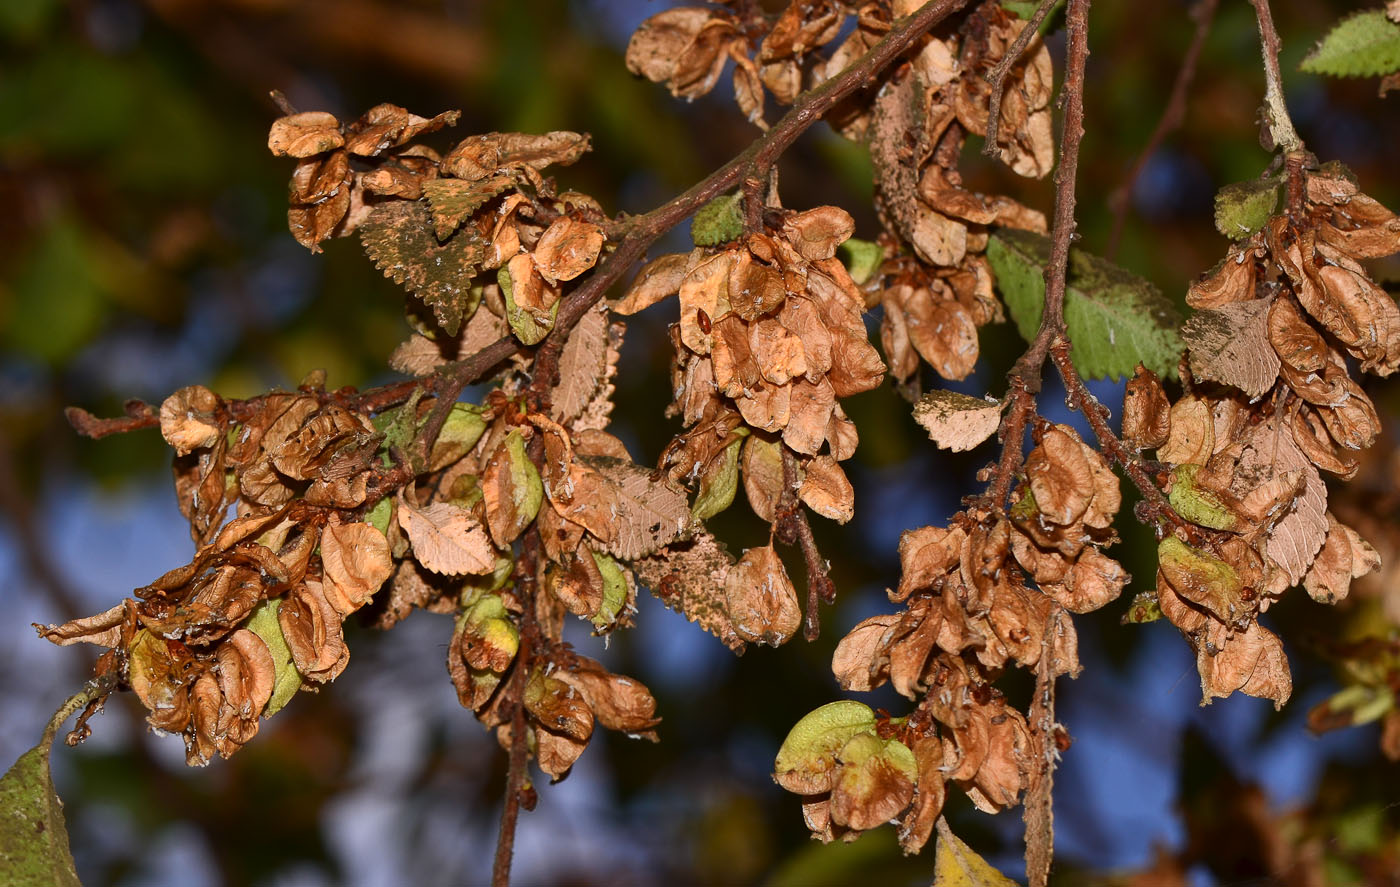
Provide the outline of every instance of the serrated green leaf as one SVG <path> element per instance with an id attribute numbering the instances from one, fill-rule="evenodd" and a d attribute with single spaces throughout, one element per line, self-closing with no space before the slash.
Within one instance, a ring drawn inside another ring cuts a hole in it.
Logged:
<path id="1" fill-rule="evenodd" d="M 503 295 L 507 313 L 507 320 L 516 338 L 524 345 L 533 345 L 543 340 L 553 328 L 554 322 L 557 317 L 559 302 L 557 301 L 551 306 L 548 325 L 540 325 L 531 313 L 519 307 L 514 299 L 512 282 L 508 267 L 503 265 L 497 272 L 497 279 Z"/>
<path id="2" fill-rule="evenodd" d="M 272 695 L 262 713 L 263 718 L 269 718 L 283 708 L 303 685 L 303 678 L 293 663 L 292 655 L 281 629 L 278 616 L 282 598 L 274 598 L 263 602 L 254 609 L 245 627 L 262 639 L 269 651 L 274 663 L 274 687 Z"/>
<path id="3" fill-rule="evenodd" d="M 488 243 L 469 225 L 442 243 L 435 237 L 430 210 L 420 201 L 398 200 L 379 205 L 360 229 L 363 247 L 374 263 L 387 277 L 404 286 L 431 308 L 438 324 L 447 335 L 456 336 L 463 321 L 474 313 L 480 301 L 480 290 L 473 287 L 473 279 L 487 255 Z"/>
<path id="4" fill-rule="evenodd" d="M 735 192 L 712 200 L 695 213 L 691 227 L 692 242 L 697 246 L 715 246 L 738 239 L 743 234 L 744 226 L 740 192 Z"/>
<path id="5" fill-rule="evenodd" d="M 741 436 L 726 447 L 721 457 L 722 461 L 717 471 L 709 473 L 701 478 L 700 487 L 695 501 L 691 509 L 692 515 L 698 520 L 705 520 L 725 510 L 732 504 L 738 488 L 739 474 L 738 466 L 740 450 L 744 440 Z"/>
<path id="6" fill-rule="evenodd" d="M 884 256 L 883 248 L 877 243 L 856 238 L 849 238 L 838 246 L 838 255 L 847 268 L 849 274 L 857 285 L 863 285 L 878 271 L 883 262 Z"/>
<path id="7" fill-rule="evenodd" d="M 460 227 L 463 221 L 475 212 L 488 201 L 510 189 L 515 184 L 511 176 L 497 176 L 475 181 L 450 178 L 439 178 L 423 183 L 423 193 L 430 205 L 434 233 L 439 241 L 445 240 Z"/>
<path id="8" fill-rule="evenodd" d="M 1221 188 L 1215 196 L 1215 226 L 1220 233 L 1234 240 L 1244 239 L 1262 228 L 1273 214 L 1278 203 L 1280 190 L 1280 181 L 1276 178 L 1261 180 L 1253 180 L 1227 185 Z"/>
<path id="9" fill-rule="evenodd" d="M 615 624 L 627 602 L 628 587 L 622 567 L 608 554 L 590 551 L 603 579 L 603 601 L 591 620 L 598 629 L 605 629 Z"/>
<path id="10" fill-rule="evenodd" d="M 36 746 L 19 757 L 0 780 L 0 868 L 5 884 L 15 887 L 81 887 L 71 852 L 60 799 L 53 784 L 50 767 L 52 744 L 59 728 L 67 718 L 104 692 L 102 685 L 95 680 L 64 703 L 50 720 Z"/>
<path id="11" fill-rule="evenodd" d="M 1389 21 L 1383 9 L 1362 10 L 1340 20 L 1317 44 L 1300 63 L 1300 70 L 1310 73 L 1340 77 L 1382 76 L 1400 70 L 1400 23 Z"/>
<path id="12" fill-rule="evenodd" d="M 775 763 L 774 779 L 781 787 L 799 794 L 817 794 L 830 790 L 837 755 L 856 734 L 873 730 L 876 725 L 875 713 L 867 705 L 851 700 L 842 700 L 824 705 L 807 714 L 795 724 L 780 747 Z"/>
<path id="13" fill-rule="evenodd" d="M 1163 377 L 1174 377 L 1183 346 L 1179 333 L 1181 319 L 1171 301 L 1147 281 L 1099 257 L 1072 248 L 1070 256 L 1064 311 L 1074 364 L 1084 378 L 1118 378 L 1132 375 L 1139 361 Z M 1028 342 L 1034 340 L 1044 308 L 1045 283 L 1042 273 L 1050 258 L 1050 238 L 1027 231 L 1005 229 L 997 231 L 989 240 L 987 255 L 997 279 L 997 287 L 1020 333 Z"/>

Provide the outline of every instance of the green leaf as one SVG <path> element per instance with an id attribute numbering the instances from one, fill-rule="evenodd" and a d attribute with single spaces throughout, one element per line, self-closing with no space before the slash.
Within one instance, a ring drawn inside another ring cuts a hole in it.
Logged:
<path id="1" fill-rule="evenodd" d="M 878 271 L 884 260 L 884 249 L 877 243 L 856 238 L 849 238 L 838 247 L 838 254 L 856 285 L 863 285 Z"/>
<path id="2" fill-rule="evenodd" d="M 404 286 L 431 308 L 438 324 L 447 335 L 456 336 L 463 321 L 474 313 L 480 301 L 480 291 L 470 284 L 487 254 L 488 244 L 470 225 L 441 243 L 435 235 L 428 207 L 419 201 L 396 200 L 379 205 L 360 229 L 363 248 L 374 263 L 387 277 Z"/>
<path id="3" fill-rule="evenodd" d="M 497 273 L 497 279 L 503 295 L 507 312 L 507 320 L 517 339 L 524 345 L 533 345 L 543 340 L 553 328 L 554 321 L 557 316 L 559 305 L 557 300 L 550 309 L 550 321 L 548 325 L 542 325 L 537 322 L 531 313 L 519 307 L 514 299 L 512 280 L 507 266 L 502 265 Z"/>
<path id="4" fill-rule="evenodd" d="M 1359 77 L 1384 75 L 1400 70 L 1400 24 L 1390 21 L 1382 8 L 1361 11 L 1340 20 L 1317 44 L 1300 63 L 1300 70 L 1305 72 L 1340 77 Z"/>
<path id="5" fill-rule="evenodd" d="M 1281 183 L 1278 178 L 1261 180 L 1253 180 L 1227 185 L 1220 189 L 1215 196 L 1215 224 L 1220 233 L 1234 240 L 1244 239 L 1262 228 L 1273 214 L 1278 203 Z"/>
<path id="6" fill-rule="evenodd" d="M 736 192 L 713 199 L 695 213 L 691 227 L 692 242 L 697 246 L 715 246 L 738 239 L 743 234 L 744 226 L 740 193 Z"/>
<path id="7" fill-rule="evenodd" d="M 937 837 L 933 887 L 1017 887 L 1016 882 L 1002 874 L 951 832 L 944 819 L 940 817 L 937 823 Z"/>
<path id="8" fill-rule="evenodd" d="M 1085 378 L 1118 378 L 1132 375 L 1139 361 L 1163 377 L 1174 377 L 1183 345 L 1178 331 L 1181 320 L 1172 302 L 1148 282 L 1099 257 L 1072 248 L 1070 255 L 1064 313 L 1075 366 Z M 1045 282 L 1041 271 L 1050 261 L 1050 238 L 1022 230 L 997 230 L 988 243 L 987 255 L 997 279 L 997 286 L 1020 333 L 1027 342 L 1034 340 L 1044 308 Z"/>
<path id="9" fill-rule="evenodd" d="M 799 794 L 817 794 L 832 789 L 832 772 L 836 765 L 836 756 L 855 735 L 875 729 L 876 719 L 873 710 L 860 702 L 845 700 L 826 704 L 807 714 L 795 724 L 780 747 L 775 763 L 774 780 L 784 788 Z"/>
<path id="10" fill-rule="evenodd" d="M 498 176 L 477 181 L 448 178 L 435 179 L 424 183 L 423 192 L 431 209 L 434 234 L 440 242 L 445 240 L 459 228 L 464 220 L 491 199 L 510 189 L 515 184 L 511 176 Z"/>
<path id="11" fill-rule="evenodd" d="M 9 887 L 81 887 L 70 849 L 61 803 L 53 784 L 50 767 L 52 744 L 59 728 L 69 716 L 110 690 L 112 681 L 93 680 L 63 704 L 49 721 L 38 744 L 23 754 L 0 780 L 0 871 Z"/>
<path id="12" fill-rule="evenodd" d="M 261 715 L 266 719 L 283 709 L 302 686 L 303 678 L 293 663 L 292 655 L 281 629 L 278 616 L 282 598 L 274 598 L 263 602 L 254 609 L 245 627 L 259 637 L 266 645 L 273 659 L 275 676 L 273 692 Z"/>
<path id="13" fill-rule="evenodd" d="M 625 575 L 620 565 L 607 554 L 591 551 L 592 557 L 602 576 L 604 585 L 603 600 L 598 611 L 591 620 L 598 629 L 605 629 L 615 624 L 626 603 L 628 595 L 628 588 Z"/>
<path id="14" fill-rule="evenodd" d="M 697 520 L 705 520 L 727 509 L 732 503 L 737 492 L 739 477 L 739 461 L 740 449 L 743 443 L 743 436 L 740 436 L 726 447 L 722 455 L 722 461 L 717 471 L 710 472 L 701 478 L 699 491 L 690 511 Z"/>

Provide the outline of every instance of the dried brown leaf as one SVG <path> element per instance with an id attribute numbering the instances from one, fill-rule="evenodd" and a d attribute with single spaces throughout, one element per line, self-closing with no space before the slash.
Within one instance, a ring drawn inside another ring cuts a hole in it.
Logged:
<path id="1" fill-rule="evenodd" d="M 994 434 L 1000 422 L 1002 403 L 990 401 L 955 392 L 939 389 L 923 395 L 913 408 L 914 418 L 928 433 L 931 440 L 940 447 L 956 452 L 963 452 L 974 448 Z"/>
<path id="2" fill-rule="evenodd" d="M 1271 344 L 1267 329 L 1271 303 L 1265 299 L 1226 304 L 1214 309 L 1201 310 L 1191 317 L 1182 328 L 1181 335 L 1189 349 L 1190 363 L 1194 377 L 1237 387 L 1251 398 L 1260 398 L 1271 389 L 1278 376 L 1280 360 Z"/>
<path id="3" fill-rule="evenodd" d="M 473 574 L 484 575 L 495 571 L 496 552 L 484 527 L 469 510 L 444 502 L 435 502 L 421 508 L 411 501 L 412 497 L 401 490 L 398 499 L 398 520 L 412 545 L 414 558 L 424 567 L 434 572 L 448 575 Z"/>

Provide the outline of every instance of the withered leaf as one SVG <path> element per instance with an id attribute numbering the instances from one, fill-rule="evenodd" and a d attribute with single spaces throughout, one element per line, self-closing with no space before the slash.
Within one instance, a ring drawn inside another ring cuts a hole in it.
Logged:
<path id="1" fill-rule="evenodd" d="M 398 520 L 412 544 L 414 559 L 433 572 L 450 575 L 469 573 L 483 575 L 494 571 L 496 564 L 495 550 L 486 531 L 469 510 L 444 502 L 435 502 L 421 508 L 412 502 L 406 491 L 399 491 Z"/>
<path id="2" fill-rule="evenodd" d="M 396 348 L 389 358 L 389 366 L 398 372 L 414 376 L 426 375 L 445 363 L 472 355 L 511 332 L 505 320 L 488 310 L 473 312 L 455 338 L 445 336 L 435 340 L 416 333 Z"/>
<path id="3" fill-rule="evenodd" d="M 745 640 L 776 647 L 787 641 L 796 631 L 801 622 L 801 612 L 797 594 L 781 560 L 772 545 L 748 549 L 726 577 L 725 596 L 727 611 L 737 634 Z"/>
<path id="4" fill-rule="evenodd" d="M 34 625 L 40 637 L 62 647 L 77 643 L 89 643 L 104 647 L 113 648 L 122 643 L 123 628 L 129 621 L 134 625 L 134 609 L 129 617 L 129 605 L 133 603 L 130 599 L 126 599 L 106 611 L 87 617 L 72 620 L 61 625 Z"/>
<path id="5" fill-rule="evenodd" d="M 732 650 L 741 653 L 746 644 L 736 633 L 728 615 L 725 593 L 727 576 L 735 561 L 709 532 L 699 531 L 689 539 L 673 542 L 654 553 L 631 563 L 637 576 L 665 604 L 719 639 Z"/>
<path id="6" fill-rule="evenodd" d="M 361 239 L 367 254 L 385 275 L 407 288 L 431 308 L 438 324 L 448 336 L 456 336 L 462 323 L 476 308 L 481 295 L 473 293 L 469 283 L 487 256 L 488 243 L 469 226 L 440 243 L 434 233 L 428 208 L 418 201 L 392 201 L 376 207 L 368 221 L 361 226 Z"/>
<path id="7" fill-rule="evenodd" d="M 1190 318 L 1182 328 L 1181 335 L 1189 350 L 1190 364 L 1195 378 L 1219 382 L 1239 388 L 1252 398 L 1261 397 L 1271 389 L 1278 375 L 1280 360 L 1269 340 L 1268 330 L 1269 300 L 1253 300 L 1233 303 L 1199 311 Z"/>
<path id="8" fill-rule="evenodd" d="M 691 531 L 692 521 L 688 499 L 684 492 L 648 469 L 630 462 L 602 457 L 580 457 L 569 470 L 567 483 L 545 483 L 546 492 L 563 517 L 584 527 L 597 538 L 607 552 L 625 560 L 643 557 Z"/>
<path id="9" fill-rule="evenodd" d="M 511 133 L 486 133 L 472 136 L 460 143 L 442 160 L 442 170 L 445 175 L 468 179 L 480 179 L 506 167 L 529 167 L 539 171 L 554 163 L 568 165 L 578 160 L 590 147 L 589 135 L 563 131 L 553 131 L 541 134 Z"/>
<path id="10" fill-rule="evenodd" d="M 923 395 L 913 408 L 914 418 L 928 433 L 931 440 L 940 447 L 956 452 L 963 452 L 974 448 L 994 434 L 1000 422 L 1002 403 L 995 401 L 989 401 L 956 392 L 939 389 Z"/>

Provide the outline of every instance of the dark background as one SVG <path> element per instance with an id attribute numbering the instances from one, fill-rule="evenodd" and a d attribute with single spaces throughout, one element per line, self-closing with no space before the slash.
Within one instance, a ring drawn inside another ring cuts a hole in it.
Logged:
<path id="1" fill-rule="evenodd" d="M 460 107 L 460 126 L 436 137 L 439 148 L 476 131 L 571 129 L 593 133 L 594 152 L 556 177 L 615 211 L 645 212 L 734 155 L 756 135 L 735 112 L 726 78 L 712 97 L 687 105 L 625 71 L 620 54 L 633 27 L 666 3 L 593 0 L 508 2 L 351 0 L 6 0 L 0 3 L 0 708 L 0 760 L 7 764 L 33 743 L 50 711 L 80 683 L 94 655 L 38 642 L 29 625 L 94 613 L 188 558 L 192 547 L 169 485 L 168 450 L 153 432 L 85 442 L 61 421 L 65 404 L 114 415 L 128 396 L 157 401 L 182 384 L 205 383 L 227 397 L 248 396 L 326 368 L 331 387 L 387 381 L 386 354 L 407 335 L 399 294 L 346 239 L 311 257 L 285 231 L 285 184 L 292 167 L 264 150 L 275 87 L 301 109 L 327 109 L 346 120 L 384 100 L 425 115 Z M 828 849 L 807 841 L 796 800 L 770 782 L 773 753 L 795 719 L 839 694 L 828 667 L 835 640 L 860 618 L 892 609 L 881 592 L 897 581 L 900 532 L 948 517 L 989 455 L 937 453 L 889 386 L 844 402 L 863 436 L 850 470 L 859 498 L 854 523 L 816 528 L 842 594 L 818 643 L 752 650 L 741 659 L 643 594 L 638 628 L 603 645 L 575 624 L 575 645 L 651 686 L 664 715 L 659 746 L 600 733 L 565 783 L 540 787 L 540 808 L 523 818 L 515 863 L 519 883 L 928 883 L 933 853 L 902 860 L 888 828 Z M 88 884 L 462 884 L 487 880 L 504 777 L 504 754 L 455 699 L 443 666 L 450 619 L 420 612 L 386 635 L 354 627 L 349 671 L 320 695 L 302 694 L 233 760 L 187 771 L 179 739 L 149 735 L 128 699 L 114 699 L 86 746 L 54 754 L 80 874 Z M 1184 851 L 1191 884 L 1287 882 L 1266 859 L 1268 841 L 1320 836 L 1335 884 L 1362 877 L 1353 856 L 1397 853 L 1397 767 L 1379 756 L 1374 726 L 1313 738 L 1302 726 L 1307 708 L 1337 688 L 1330 670 L 1305 639 L 1388 629 L 1400 589 L 1327 610 L 1294 591 L 1264 621 L 1283 634 L 1294 670 L 1295 698 L 1283 712 L 1242 696 L 1200 710 L 1192 655 L 1170 625 L 1119 626 L 1126 599 L 1079 618 L 1084 676 L 1062 684 L 1060 717 L 1077 740 L 1057 776 L 1058 880 L 1085 883 L 1151 864 L 1158 852 Z M 1151 158 L 1137 182 L 1119 260 L 1177 299 L 1227 248 L 1210 223 L 1215 188 L 1262 172 L 1255 117 L 1263 86 L 1250 4 L 1225 1 L 1208 40 L 1183 125 Z M 1078 194 L 1084 247 L 1102 252 L 1112 220 L 1107 204 L 1157 121 L 1193 29 L 1186 3 L 1098 2 L 1092 10 L 1086 135 Z M 1377 99 L 1374 81 L 1329 81 L 1296 73 L 1298 59 L 1350 2 L 1276 2 L 1289 104 L 1311 150 L 1352 165 L 1368 193 L 1400 206 L 1398 99 Z M 633 319 L 619 377 L 615 428 L 640 462 L 653 462 L 678 424 L 659 420 L 667 395 L 666 307 Z M 876 234 L 865 151 L 816 126 L 781 162 L 783 199 L 792 208 L 837 203 L 856 213 L 859 237 Z M 1020 815 L 982 816 L 955 792 L 948 811 L 954 830 L 1012 874 L 1019 874 Z M 970 145 L 963 164 L 969 185 L 1050 211 L 1051 183 L 1020 180 L 978 157 Z M 983 360 L 961 390 L 998 393 L 1021 343 L 1004 324 L 982 330 Z M 1150 536 L 1127 521 L 1118 555 L 1147 589 L 1154 563 Z M 766 530 L 739 504 L 712 524 L 735 550 L 764 541 Z M 1369 386 L 1391 424 L 1398 403 L 1390 386 Z M 900 714 L 908 704 L 887 691 L 865 700 Z M 1047 390 L 1044 411 L 1067 421 L 1060 394 Z M 1117 411 L 1122 387 L 1106 381 L 1095 389 Z"/>

